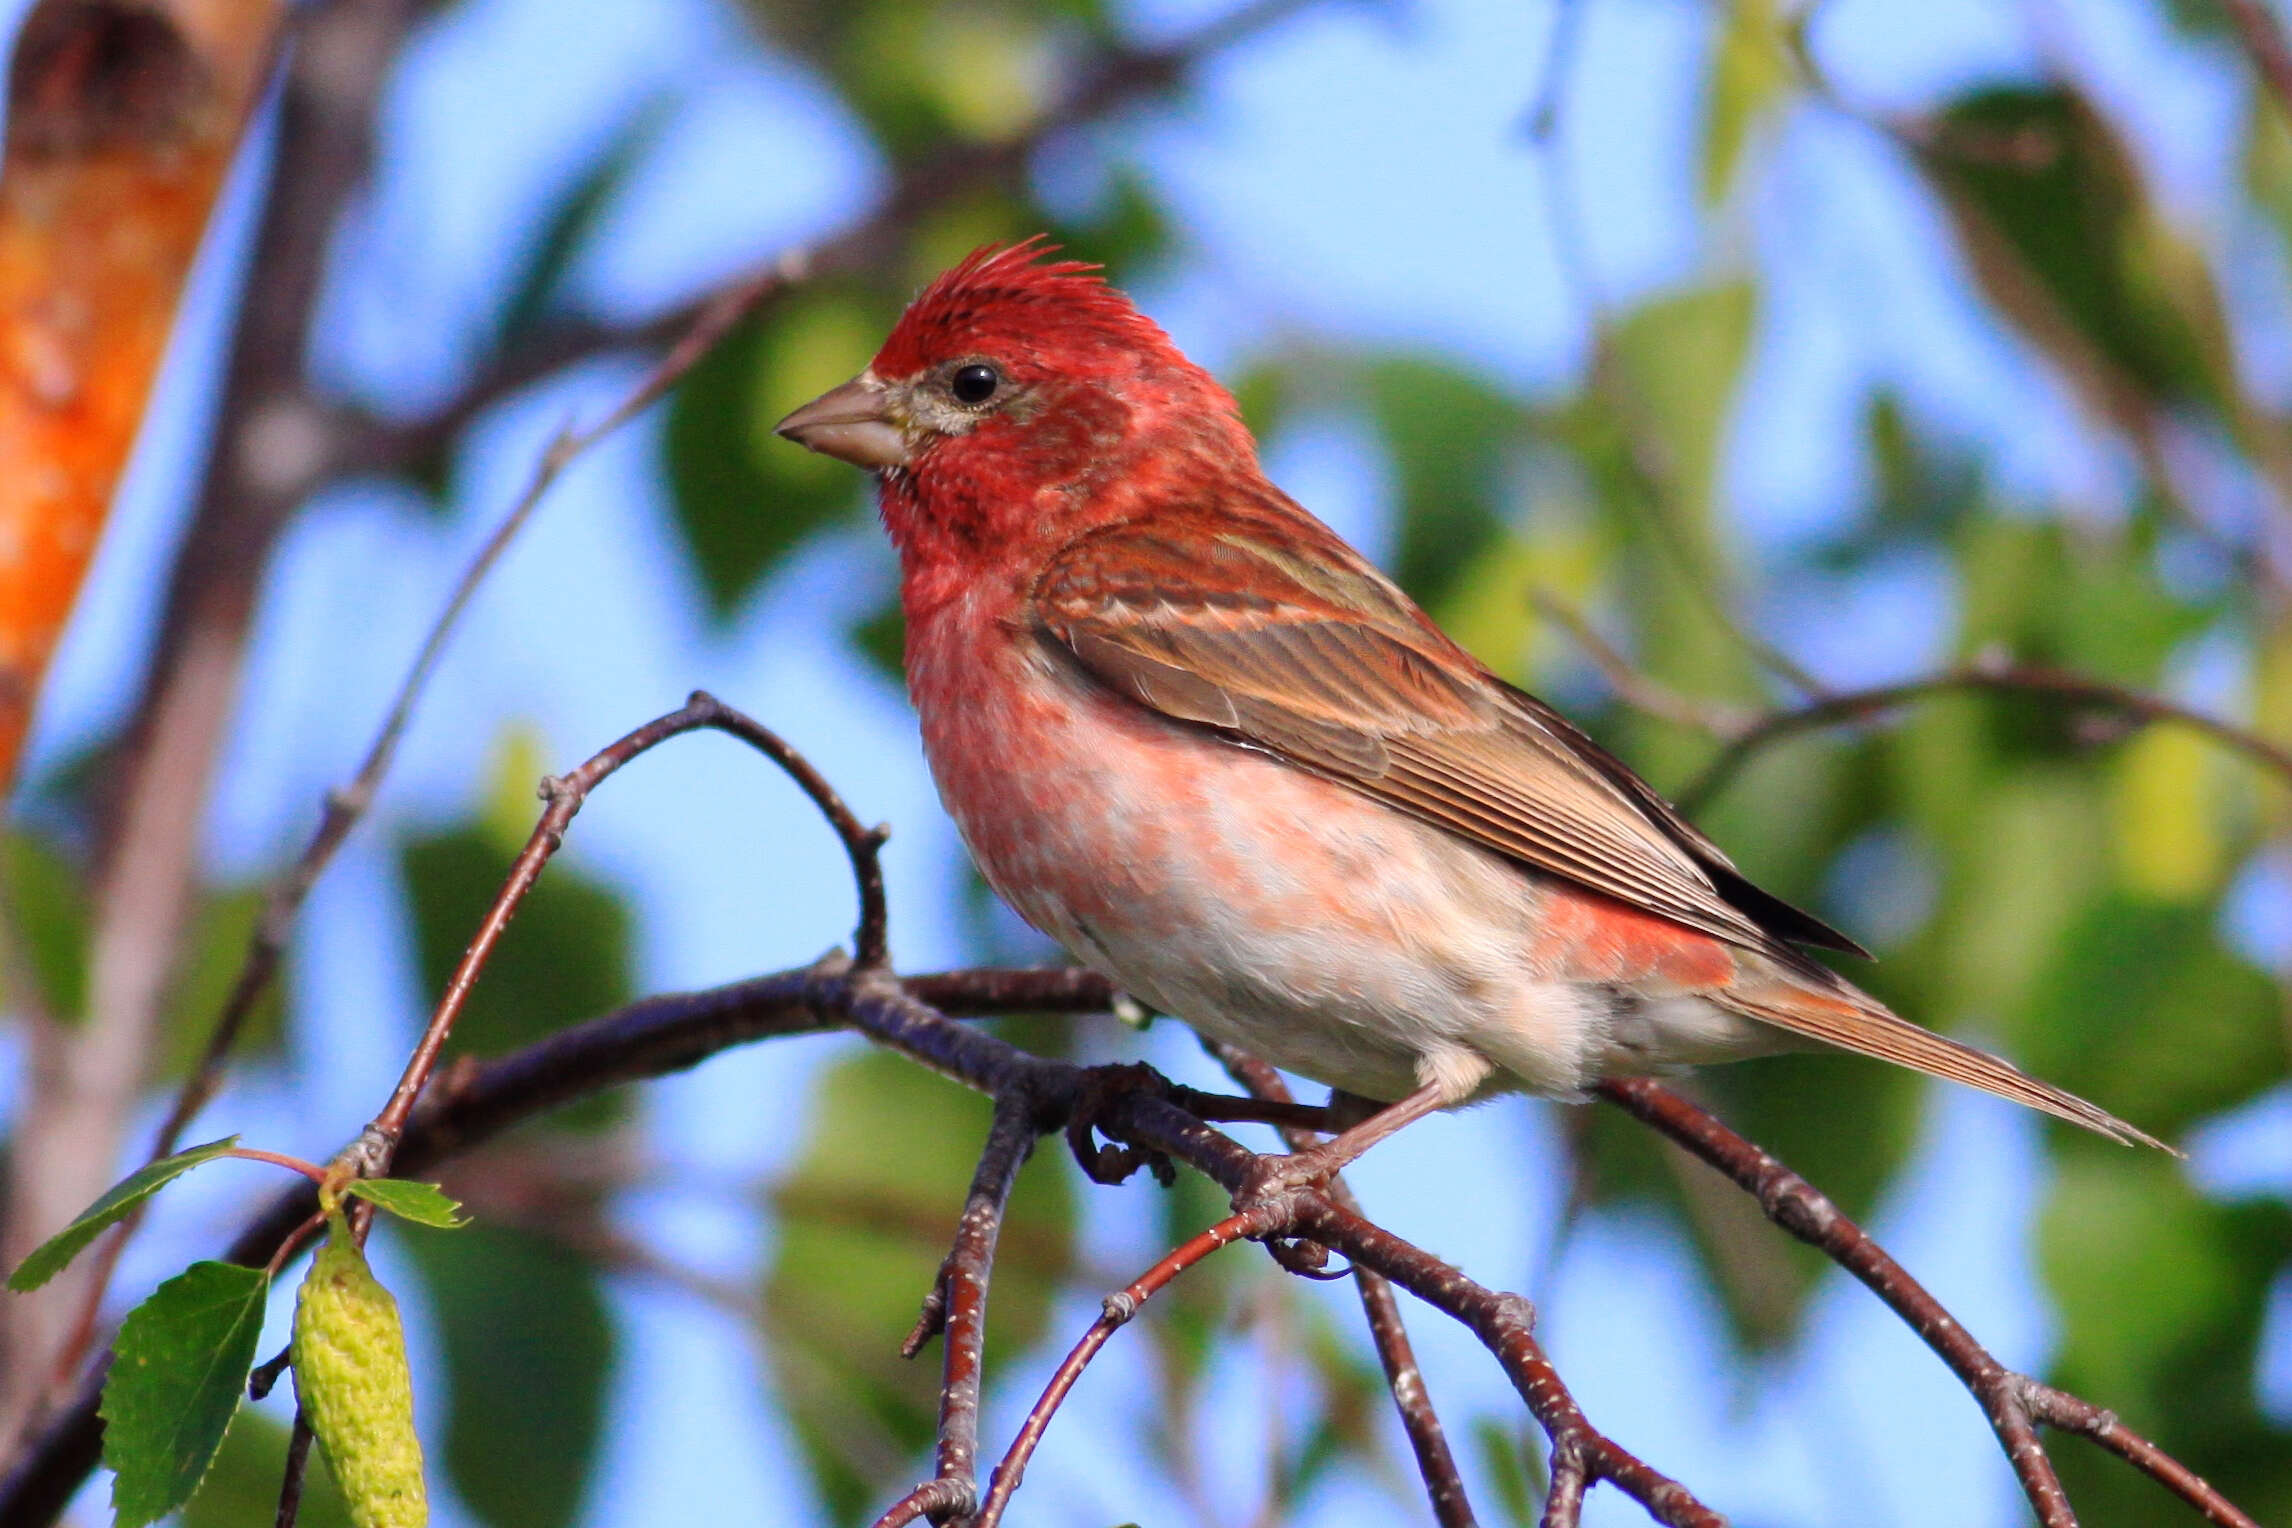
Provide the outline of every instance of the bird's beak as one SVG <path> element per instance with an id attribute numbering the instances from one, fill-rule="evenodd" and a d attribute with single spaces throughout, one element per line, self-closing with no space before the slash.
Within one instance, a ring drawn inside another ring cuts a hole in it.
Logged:
<path id="1" fill-rule="evenodd" d="M 888 388 L 870 372 L 864 372 L 851 381 L 833 389 L 787 415 L 775 427 L 775 433 L 810 449 L 872 471 L 906 466 L 909 457 L 904 432 L 888 413 Z"/>

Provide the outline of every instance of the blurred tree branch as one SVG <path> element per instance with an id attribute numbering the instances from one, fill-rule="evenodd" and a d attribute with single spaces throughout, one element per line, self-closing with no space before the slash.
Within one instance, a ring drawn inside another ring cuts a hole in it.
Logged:
<path id="1" fill-rule="evenodd" d="M 336 211 L 363 173 L 373 108 L 384 72 L 412 13 L 411 0 L 323 0 L 293 18 L 273 169 L 226 371 L 221 419 L 195 519 L 176 562 L 158 643 L 115 774 L 99 847 L 86 1014 L 72 1029 L 40 1031 L 9 1166 L 8 1245 L 20 1250 L 65 1221 L 109 1180 L 125 1121 L 146 1077 L 156 1014 L 176 956 L 196 877 L 198 827 L 216 754 L 228 722 L 267 548 L 294 505 L 282 468 L 310 448 L 311 422 L 299 404 L 308 327 Z M 18 1423 L 35 1407 L 73 1341 L 73 1319 L 93 1271 L 81 1267 L 29 1299 L 9 1302 L 8 1404 Z"/>
<path id="2" fill-rule="evenodd" d="M 1537 610 L 1576 639 L 1619 700 L 1635 710 L 1709 733 L 1723 745 L 1701 773 L 1678 792 L 1678 805 L 1692 814 L 1725 789 L 1752 759 L 1772 746 L 1809 732 L 1870 721 L 1927 698 L 1963 692 L 2014 694 L 2044 703 L 2110 714 L 2135 727 L 2165 723 L 2188 728 L 2240 754 L 2292 787 L 2292 748 L 2199 708 L 2074 671 L 1988 653 L 1956 668 L 1845 692 L 1826 689 L 1802 703 L 1758 711 L 1688 696 L 1638 668 L 1571 605 L 1544 589 L 1529 595 Z"/>
<path id="3" fill-rule="evenodd" d="M 0 537 L 12 550 L 0 563 L 0 790 L 11 780 L 43 672 L 92 556 L 164 349 L 180 293 L 263 75 L 280 9 L 277 0 L 187 0 L 149 6 L 112 0 L 41 0 L 22 21 L 8 82 L 5 160 L 0 162 L 0 372 Z"/>

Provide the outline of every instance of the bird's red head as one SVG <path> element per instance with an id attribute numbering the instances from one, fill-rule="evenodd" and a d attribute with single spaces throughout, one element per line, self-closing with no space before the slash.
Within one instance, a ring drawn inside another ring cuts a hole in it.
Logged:
<path id="1" fill-rule="evenodd" d="M 1254 461 L 1254 448 L 1226 390 L 1179 352 L 1165 333 L 1087 263 L 1049 259 L 1057 250 L 1039 237 L 1015 245 L 982 247 L 932 282 L 907 309 L 865 373 L 783 420 L 778 431 L 800 443 L 882 473 L 884 519 L 903 554 L 937 558 L 1003 551 L 1042 534 L 1070 535 L 1088 525 L 1135 514 L 1137 494 L 1189 460 Z"/>

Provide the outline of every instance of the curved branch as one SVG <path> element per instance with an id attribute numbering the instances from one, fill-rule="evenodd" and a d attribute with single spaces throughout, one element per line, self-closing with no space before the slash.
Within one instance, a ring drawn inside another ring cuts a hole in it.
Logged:
<path id="1" fill-rule="evenodd" d="M 2036 1432 L 2038 1422 L 2078 1432 L 2141 1469 L 2221 1528 L 2258 1528 L 2258 1524 L 2187 1468 L 2103 1410 L 2005 1367 L 1884 1249 L 1807 1180 L 1685 1098 L 1648 1079 L 1617 1079 L 1598 1085 L 1600 1096 L 1660 1132 L 1737 1183 L 1777 1225 L 1820 1251 L 1872 1290 L 1933 1350 L 1981 1403 L 2033 1509 L 2046 1528 L 2074 1528 L 2077 1521 Z"/>

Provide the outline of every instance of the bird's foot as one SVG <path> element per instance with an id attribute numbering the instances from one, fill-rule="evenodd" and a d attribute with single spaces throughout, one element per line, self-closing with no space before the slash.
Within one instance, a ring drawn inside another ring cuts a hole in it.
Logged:
<path id="1" fill-rule="evenodd" d="M 1301 1191 L 1325 1189 L 1340 1165 L 1319 1147 L 1285 1155 L 1260 1156 L 1231 1199 L 1237 1214 L 1270 1206 Z M 1352 1270 L 1347 1266 L 1330 1269 L 1329 1248 L 1307 1237 L 1292 1235 L 1270 1235 L 1259 1238 L 1271 1257 L 1284 1269 L 1304 1277 L 1326 1280 L 1346 1278 Z"/>
<path id="2" fill-rule="evenodd" d="M 1250 1173 L 1232 1197 L 1237 1212 L 1299 1189 L 1325 1187 L 1341 1165 L 1323 1146 L 1310 1148 L 1286 1155 L 1266 1155 L 1258 1157 Z"/>
<path id="3" fill-rule="evenodd" d="M 1143 1165 L 1165 1188 L 1175 1183 L 1176 1171 L 1168 1156 L 1158 1151 L 1111 1143 L 1100 1145 L 1095 1134 L 1097 1122 L 1114 1098 L 1124 1093 L 1143 1091 L 1167 1098 L 1173 1086 L 1150 1066 L 1139 1064 L 1097 1066 L 1084 1071 L 1082 1090 L 1066 1126 L 1067 1141 L 1078 1165 L 1093 1182 L 1109 1185 L 1123 1183 Z"/>

